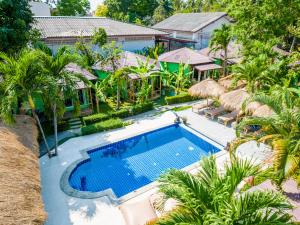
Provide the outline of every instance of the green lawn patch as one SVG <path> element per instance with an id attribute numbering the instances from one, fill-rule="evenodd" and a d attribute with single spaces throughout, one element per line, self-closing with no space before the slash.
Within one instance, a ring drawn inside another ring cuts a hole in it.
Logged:
<path id="1" fill-rule="evenodd" d="M 191 108 L 193 106 L 182 106 L 180 107 L 176 107 L 171 109 L 176 112 L 181 111 L 183 111 Z"/>

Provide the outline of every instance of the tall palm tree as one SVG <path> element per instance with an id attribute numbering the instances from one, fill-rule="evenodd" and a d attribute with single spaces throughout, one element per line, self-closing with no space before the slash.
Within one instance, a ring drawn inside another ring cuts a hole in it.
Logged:
<path id="1" fill-rule="evenodd" d="M 299 90 L 291 88 L 276 86 L 269 95 L 263 93 L 257 94 L 250 100 L 259 102 L 268 106 L 274 111 L 274 115 L 266 118 L 250 117 L 244 118 L 237 127 L 236 134 L 237 132 L 237 138 L 231 145 L 231 151 L 233 151 L 240 145 L 251 140 L 255 140 L 260 143 L 264 143 L 269 144 L 272 148 L 274 153 L 273 162 L 273 167 L 275 174 L 274 181 L 280 186 L 285 179 L 296 176 L 296 180 L 300 185 L 300 178 L 298 175 L 300 166 L 300 99 Z M 261 128 L 259 132 L 247 133 L 243 133 L 244 128 L 255 125 Z"/>
<path id="2" fill-rule="evenodd" d="M 210 49 L 215 52 L 218 51 L 224 51 L 223 73 L 225 77 L 227 74 L 228 55 L 228 46 L 232 38 L 231 27 L 230 25 L 223 24 L 221 28 L 214 31 L 213 35 L 209 44 Z"/>
<path id="3" fill-rule="evenodd" d="M 82 75 L 72 72 L 67 71 L 66 68 L 70 63 L 74 63 L 79 62 L 79 56 L 71 52 L 68 48 L 62 46 L 54 56 L 40 52 L 43 64 L 44 72 L 44 76 L 48 78 L 46 89 L 43 91 L 42 95 L 45 101 L 49 103 L 51 110 L 53 114 L 53 120 L 55 143 L 55 151 L 54 155 L 57 155 L 58 140 L 57 135 L 57 123 L 58 117 L 57 113 L 59 110 L 59 117 L 63 116 L 64 112 L 64 101 L 65 97 L 72 97 L 76 99 L 77 95 L 77 85 L 78 81 L 88 82 Z"/>
<path id="4" fill-rule="evenodd" d="M 218 171 L 216 161 L 214 157 L 210 157 L 202 160 L 200 164 L 201 168 L 197 174 L 193 175 L 187 172 L 173 169 L 166 173 L 159 180 L 159 186 L 160 190 L 164 195 L 164 200 L 172 198 L 177 201 L 177 206 L 165 216 L 161 217 L 155 224 L 162 225 L 172 225 L 178 224 L 193 225 L 197 224 L 201 225 L 216 224 L 214 225 L 262 224 L 291 224 L 291 217 L 285 210 L 290 209 L 291 205 L 287 201 L 280 193 L 269 192 L 265 191 L 247 192 L 237 193 L 238 186 L 245 178 L 258 174 L 259 168 L 253 165 L 248 161 L 244 161 L 234 158 L 231 164 L 225 165 L 225 170 L 222 172 Z"/>
<path id="5" fill-rule="evenodd" d="M 40 54 L 36 51 L 25 49 L 20 52 L 20 53 L 16 58 L 10 57 L 4 53 L 0 53 L 0 74 L 2 74 L 2 81 L 3 79 L 1 95 L 2 94 L 0 102 L 1 104 L 1 117 L 5 122 L 10 123 L 14 123 L 13 114 L 13 109 L 18 105 L 18 101 L 24 101 L 28 102 L 33 116 L 36 121 L 41 133 L 47 149 L 49 156 L 50 154 L 50 150 L 41 124 L 38 116 L 36 112 L 36 105 L 33 96 L 36 94 L 40 94 L 46 86 L 45 78 L 42 73 L 42 66 L 40 58 Z"/>
<path id="6" fill-rule="evenodd" d="M 109 82 L 110 82 L 111 86 L 116 86 L 116 92 L 117 100 L 116 109 L 119 110 L 121 105 L 121 91 L 122 87 L 126 86 L 125 83 L 126 83 L 127 73 L 127 68 L 120 68 L 122 69 L 118 69 L 112 74 L 111 74 Z"/>

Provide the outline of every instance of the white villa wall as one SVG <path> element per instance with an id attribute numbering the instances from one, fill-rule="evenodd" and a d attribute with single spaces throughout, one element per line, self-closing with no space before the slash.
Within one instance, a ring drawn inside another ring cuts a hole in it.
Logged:
<path id="1" fill-rule="evenodd" d="M 147 39 L 143 38 L 140 40 L 136 38 L 135 39 L 137 40 L 125 40 L 125 38 L 119 38 L 117 42 L 116 40 L 116 45 L 121 47 L 124 51 L 129 51 L 133 52 L 142 50 L 147 47 L 151 47 L 155 46 L 155 40 L 154 38 L 155 37 Z M 74 43 L 67 42 L 63 42 L 63 41 L 59 43 L 55 42 L 56 43 L 52 43 L 48 41 L 47 43 L 46 41 L 47 46 L 51 49 L 54 54 L 56 53 L 59 48 L 66 45 L 70 47 L 74 47 Z M 98 47 L 94 46 L 91 48 L 95 51 L 98 51 L 99 49 Z"/>
<path id="2" fill-rule="evenodd" d="M 51 16 L 50 11 L 50 6 L 48 4 L 41 2 L 29 2 L 30 6 L 31 6 L 31 10 L 35 17 L 36 16 Z"/>
<path id="3" fill-rule="evenodd" d="M 211 38 L 211 36 L 214 30 L 221 28 L 222 24 L 230 24 L 230 21 L 225 17 L 223 17 L 218 20 L 212 23 L 203 29 L 194 34 L 197 34 L 193 36 L 197 37 L 196 38 L 197 44 L 196 42 L 195 48 L 199 50 L 204 48 L 208 47 L 209 42 Z"/>

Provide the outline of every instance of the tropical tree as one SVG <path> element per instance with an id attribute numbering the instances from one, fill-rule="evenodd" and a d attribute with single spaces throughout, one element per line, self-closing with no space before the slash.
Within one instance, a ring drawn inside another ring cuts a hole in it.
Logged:
<path id="1" fill-rule="evenodd" d="M 231 144 L 231 150 L 233 151 L 240 145 L 251 140 L 255 140 L 259 143 L 264 143 L 269 144 L 272 148 L 274 153 L 273 162 L 273 167 L 275 174 L 274 179 L 279 186 L 281 185 L 284 180 L 294 176 L 299 184 L 300 184 L 299 168 L 300 162 L 300 98 L 300 92 L 298 89 L 286 86 L 280 86 L 278 85 L 271 90 L 271 94 L 260 93 L 253 96 L 251 101 L 255 101 L 268 106 L 273 110 L 274 115 L 270 117 L 248 117 L 242 120 L 237 127 L 236 131 L 237 135 L 237 139 Z M 258 132 L 244 133 L 243 130 L 248 127 L 253 125 L 261 127 Z"/>
<path id="2" fill-rule="evenodd" d="M 249 162 L 234 158 L 231 163 L 226 165 L 223 172 L 219 172 L 215 157 L 211 157 L 202 159 L 200 163 L 201 168 L 197 174 L 193 175 L 185 171 L 172 169 L 159 179 L 159 189 L 163 194 L 164 200 L 171 199 L 176 200 L 177 206 L 166 215 L 158 219 L 155 224 L 161 225 L 184 224 L 188 225 L 201 224 L 225 224 L 229 225 L 244 224 L 292 224 L 291 217 L 286 210 L 291 208 L 291 206 L 282 194 L 267 191 L 243 192 L 241 193 L 237 192 L 238 186 L 246 177 L 259 175 L 259 167 L 254 165 Z"/>
<path id="3" fill-rule="evenodd" d="M 179 64 L 178 70 L 175 74 L 174 86 L 175 88 L 175 93 L 178 94 L 183 90 L 188 87 L 190 83 L 190 79 L 192 72 L 190 69 L 188 64 L 181 64 L 183 63 Z"/>
<path id="4" fill-rule="evenodd" d="M 271 65 L 269 59 L 266 55 L 259 55 L 258 57 L 250 59 L 242 63 L 238 64 L 233 67 L 234 83 L 235 85 L 238 81 L 242 81 L 246 82 L 246 88 L 248 92 L 253 93 L 257 90 L 259 90 L 263 88 L 270 87 L 276 83 L 280 82 L 280 77 L 279 75 L 283 65 L 284 61 L 279 61 Z"/>
<path id="5" fill-rule="evenodd" d="M 80 15 L 83 16 L 87 15 L 87 14 L 90 9 L 90 2 L 87 0 L 61 0 L 57 2 L 56 8 L 56 12 L 55 14 L 62 16 L 76 16 Z"/>
<path id="6" fill-rule="evenodd" d="M 126 81 L 127 75 L 126 68 L 119 68 L 121 69 L 116 69 L 115 72 L 110 75 L 110 85 L 112 86 L 116 86 L 116 100 L 117 98 L 116 105 L 116 110 L 119 110 L 121 105 L 121 89 L 126 86 Z"/>
<path id="7" fill-rule="evenodd" d="M 226 77 L 227 73 L 228 55 L 228 46 L 232 38 L 231 30 L 231 26 L 223 23 L 220 29 L 216 29 L 214 32 L 209 45 L 211 50 L 209 51 L 215 51 L 213 52 L 219 51 L 224 52 L 223 69 L 223 73 Z"/>
<path id="8" fill-rule="evenodd" d="M 18 105 L 18 101 L 24 101 L 28 102 L 32 114 L 37 123 L 46 146 L 49 155 L 50 157 L 50 150 L 41 124 L 37 113 L 36 112 L 36 105 L 34 99 L 34 95 L 40 95 L 45 88 L 47 84 L 47 79 L 42 75 L 43 68 L 41 63 L 40 56 L 39 52 L 34 50 L 24 49 L 19 54 L 16 58 L 10 57 L 4 53 L 0 53 L 0 74 L 2 74 L 3 83 L 1 84 L 2 88 L 1 94 L 2 94 L 0 102 L 1 104 L 1 112 L 0 117 L 7 123 L 14 123 L 13 112 L 14 107 Z"/>
<path id="9" fill-rule="evenodd" d="M 44 99 L 49 105 L 53 114 L 53 120 L 55 143 L 55 151 L 54 155 L 57 155 L 58 140 L 57 135 L 57 125 L 58 117 L 63 117 L 65 107 L 64 103 L 65 97 L 69 97 L 74 98 L 78 101 L 77 90 L 77 85 L 78 81 L 82 81 L 87 82 L 85 78 L 80 74 L 75 73 L 67 71 L 66 68 L 70 63 L 74 63 L 79 62 L 79 56 L 71 52 L 68 48 L 62 46 L 54 56 L 45 53 L 41 53 L 42 63 L 43 61 L 43 67 L 44 77 L 47 77 L 48 81 L 45 89 L 43 90 L 42 95 Z"/>
<path id="10" fill-rule="evenodd" d="M 171 89 L 175 89 L 174 84 L 173 86 L 174 82 L 174 81 L 176 77 L 175 73 L 171 72 L 170 71 L 168 68 L 167 63 L 163 63 L 161 66 L 161 71 L 160 69 L 159 74 L 162 80 L 162 82 L 164 86 L 167 90 Z"/>

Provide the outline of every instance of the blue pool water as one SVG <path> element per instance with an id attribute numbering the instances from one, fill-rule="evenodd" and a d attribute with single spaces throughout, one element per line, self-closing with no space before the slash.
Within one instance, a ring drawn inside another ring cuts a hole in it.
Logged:
<path id="1" fill-rule="evenodd" d="M 201 157 L 218 152 L 218 148 L 178 125 L 173 125 L 147 133 L 102 147 L 89 151 L 88 152 L 90 159 L 83 161 L 74 169 L 69 178 L 70 185 L 75 189 L 83 191 L 97 192 L 112 188 L 117 197 L 120 197 L 146 185 L 154 181 L 165 171 L 171 168 L 181 169 L 200 160 Z"/>

